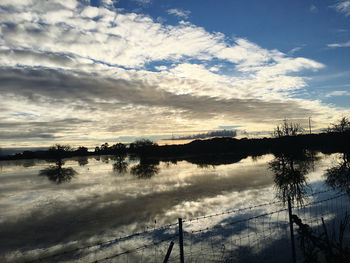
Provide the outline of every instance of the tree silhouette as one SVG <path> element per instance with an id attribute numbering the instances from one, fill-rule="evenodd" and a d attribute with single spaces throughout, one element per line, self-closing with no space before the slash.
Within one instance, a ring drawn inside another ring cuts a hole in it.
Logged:
<path id="1" fill-rule="evenodd" d="M 110 145 L 106 142 L 107 143 L 102 144 L 100 148 L 100 149 L 102 152 L 106 152 L 108 150 L 109 146 Z"/>
<path id="2" fill-rule="evenodd" d="M 129 152 L 133 153 L 137 155 L 145 155 L 150 153 L 159 145 L 147 139 L 141 139 L 134 142 L 129 145 Z"/>
<path id="3" fill-rule="evenodd" d="M 83 156 L 88 154 L 88 148 L 83 146 L 79 146 L 75 151 L 75 154 Z"/>
<path id="4" fill-rule="evenodd" d="M 117 144 L 112 145 L 110 148 L 113 154 L 124 154 L 126 151 L 126 147 L 125 145 L 121 143 L 117 143 Z"/>
<path id="5" fill-rule="evenodd" d="M 327 130 L 329 132 L 337 132 L 341 133 L 348 132 L 350 131 L 350 122 L 348 118 L 347 117 L 343 117 L 336 123 L 331 124 L 331 128 L 330 126 Z"/>
<path id="6" fill-rule="evenodd" d="M 47 154 L 49 159 L 52 159 L 56 161 L 60 160 L 66 157 L 71 157 L 73 152 L 73 150 L 71 146 L 67 145 L 55 144 L 49 148 Z"/>
<path id="7" fill-rule="evenodd" d="M 350 194 L 350 153 L 344 153 L 343 152 L 342 161 L 333 167 L 326 170 L 325 176 L 326 178 L 326 184 L 330 186 L 334 189 L 339 189 L 337 190 L 345 191 L 349 196 Z"/>
<path id="8" fill-rule="evenodd" d="M 274 137 L 293 136 L 295 136 L 302 133 L 304 131 L 300 124 L 298 123 L 294 123 L 285 119 L 284 119 L 282 123 L 282 124 L 277 125 L 277 126 L 274 130 L 274 134 L 273 132 Z"/>

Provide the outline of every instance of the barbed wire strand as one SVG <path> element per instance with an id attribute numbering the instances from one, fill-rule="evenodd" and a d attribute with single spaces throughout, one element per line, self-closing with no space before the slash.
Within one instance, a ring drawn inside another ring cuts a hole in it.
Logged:
<path id="1" fill-rule="evenodd" d="M 232 225 L 242 222 L 247 222 L 254 219 L 271 215 L 282 212 L 282 211 L 286 211 L 288 210 L 287 208 L 283 208 L 272 212 L 269 212 L 246 218 L 242 219 L 223 225 L 217 225 L 213 227 L 209 228 L 209 227 L 203 229 L 197 230 L 192 231 L 192 233 L 196 233 L 217 228 L 224 228 L 225 226 Z M 303 205 L 306 207 L 317 204 L 329 201 L 347 195 L 346 193 L 345 193 L 330 197 L 326 199 L 316 201 Z"/>
<path id="2" fill-rule="evenodd" d="M 153 233 L 160 230 L 169 229 L 172 227 L 178 226 L 178 223 L 173 223 L 171 224 L 164 225 L 158 228 L 153 228 L 152 230 L 148 230 L 141 232 L 134 233 L 129 235 L 117 238 L 111 240 L 103 241 L 92 244 L 87 245 L 68 250 L 62 252 L 49 255 L 39 258 L 25 261 L 25 263 L 32 263 L 40 261 L 54 257 L 61 256 L 72 253 L 82 250 L 100 246 L 104 246 L 108 245 L 129 239 L 147 234 Z M 284 202 L 279 200 L 280 201 L 275 201 L 248 207 L 226 211 L 225 212 L 208 215 L 198 217 L 194 218 L 184 219 L 183 222 L 190 222 L 229 214 L 236 213 L 243 211 L 276 204 Z M 236 222 L 243 222 L 247 220 L 250 220 L 261 217 L 271 215 L 278 212 L 287 210 L 285 209 L 287 208 L 268 213 L 263 214 L 253 217 L 247 219 L 243 219 Z M 322 202 L 323 202 L 337 198 L 346 194 L 345 193 L 338 196 L 329 198 L 321 201 L 318 201 L 303 205 L 305 207 Z M 332 191 L 335 191 L 332 189 L 316 192 L 307 196 L 312 196 Z M 209 230 L 208 229 L 196 230 L 194 233 L 206 230 Z M 297 206 L 292 208 L 298 208 Z"/>
<path id="3" fill-rule="evenodd" d="M 133 234 L 121 237 L 106 241 L 103 241 L 96 243 L 84 246 L 82 246 L 69 250 L 68 250 L 50 255 L 45 256 L 37 259 L 24 261 L 26 262 L 24 263 L 31 263 L 58 256 L 61 256 L 72 253 L 82 250 L 100 246 L 104 246 L 119 242 L 139 236 L 141 236 L 147 234 L 153 233 L 160 230 L 167 229 L 171 228 L 172 226 L 176 226 L 179 224 L 175 223 L 177 224 L 171 224 L 163 226 L 159 228 L 147 231 L 140 232 L 134 233 Z"/>
<path id="4" fill-rule="evenodd" d="M 265 203 L 247 207 L 240 208 L 238 209 L 229 210 L 224 212 L 213 214 L 201 216 L 193 218 L 183 219 L 183 223 L 188 222 L 197 221 L 203 219 L 211 218 L 213 217 L 220 216 L 228 214 L 235 213 L 247 210 L 249 210 L 265 206 L 274 205 L 274 204 L 283 203 L 283 201 L 281 200 L 277 200 L 279 201 L 276 201 Z M 310 197 L 315 195 L 330 192 L 335 190 L 331 189 L 328 189 L 326 190 L 320 191 L 303 196 L 306 197 Z"/>
<path id="5" fill-rule="evenodd" d="M 151 244 L 145 245 L 132 249 L 127 250 L 110 256 L 96 260 L 92 261 L 92 263 L 104 262 L 104 261 L 118 257 L 122 255 L 129 254 L 137 251 L 140 250 L 155 246 L 156 246 L 164 242 L 174 239 L 174 238 L 179 235 L 174 235 L 170 237 L 165 239 L 159 240 L 161 241 L 154 242 Z"/>

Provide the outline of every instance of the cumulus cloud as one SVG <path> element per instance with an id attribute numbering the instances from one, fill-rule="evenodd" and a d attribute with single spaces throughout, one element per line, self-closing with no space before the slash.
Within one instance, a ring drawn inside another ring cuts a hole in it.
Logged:
<path id="1" fill-rule="evenodd" d="M 126 67 L 141 67 L 147 63 L 153 61 L 172 60 L 176 62 L 183 58 L 191 57 L 206 60 L 216 58 L 239 64 L 245 67 L 263 65 L 285 55 L 274 50 L 266 50 L 245 39 L 236 39 L 233 45 L 225 42 L 225 35 L 218 33 L 210 33 L 201 28 L 187 22 L 182 22 L 177 26 L 164 26 L 155 22 L 147 16 L 132 14 L 123 14 L 118 11 L 101 7 L 81 6 L 71 9 L 64 7 L 59 8 L 59 3 L 55 8 L 44 6 L 32 6 L 33 12 L 26 16 L 22 16 L 23 10 L 18 10 L 11 14 L 2 14 L 1 21 L 3 25 L 1 31 L 5 46 L 13 48 L 30 49 L 42 52 L 52 52 L 70 54 L 76 57 L 82 57 Z"/>
<path id="2" fill-rule="evenodd" d="M 191 12 L 188 10 L 186 10 L 174 8 L 172 9 L 167 10 L 168 14 L 174 15 L 178 17 L 187 19 L 189 16 Z"/>
<path id="3" fill-rule="evenodd" d="M 300 57 L 293 58 L 277 50 L 268 50 L 244 38 L 229 39 L 221 33 L 208 31 L 191 23 L 182 21 L 175 25 L 162 24 L 145 15 L 125 12 L 115 8 L 113 1 L 104 1 L 100 7 L 89 6 L 77 1 L 28 1 L 3 1 L 0 5 L 0 99 L 4 102 L 0 117 L 7 122 L 19 122 L 18 107 L 28 115 L 20 120 L 28 124 L 27 131 L 34 121 L 46 123 L 71 118 L 90 121 L 72 125 L 71 130 L 61 129 L 38 132 L 44 136 L 48 134 L 56 138 L 79 138 L 111 138 L 127 134 L 140 136 L 178 131 L 187 132 L 211 130 L 215 127 L 238 121 L 246 128 L 262 128 L 252 124 L 257 120 L 268 128 L 272 120 L 287 117 L 302 118 L 304 114 L 321 115 L 328 110 L 317 101 L 304 101 L 293 98 L 294 92 L 307 87 L 304 72 L 321 70 L 325 65 L 311 59 Z M 8 133 L 11 129 L 2 127 L 1 134 Z M 54 105 L 57 110 L 50 110 Z"/>

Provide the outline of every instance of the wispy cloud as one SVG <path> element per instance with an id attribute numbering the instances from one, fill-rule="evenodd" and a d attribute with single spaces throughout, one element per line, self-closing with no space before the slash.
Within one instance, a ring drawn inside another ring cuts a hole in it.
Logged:
<path id="1" fill-rule="evenodd" d="M 172 9 L 167 10 L 168 14 L 175 15 L 175 16 L 187 19 L 189 16 L 191 12 L 188 10 L 186 10 L 174 8 Z"/>
<path id="2" fill-rule="evenodd" d="M 133 0 L 135 1 L 142 4 L 148 4 L 152 2 L 152 0 Z"/>
<path id="3" fill-rule="evenodd" d="M 320 10 L 316 7 L 316 6 L 312 4 L 313 5 L 311 5 L 309 10 L 311 11 L 309 12 L 316 13 Z"/>
<path id="4" fill-rule="evenodd" d="M 350 47 L 350 41 L 342 43 L 336 43 L 328 44 L 328 47 L 334 48 L 345 47 Z"/>
<path id="5" fill-rule="evenodd" d="M 339 91 L 334 91 L 327 94 L 326 95 L 325 97 L 329 97 L 342 96 L 350 96 L 350 92 L 348 91 L 341 90 Z"/>
<path id="6" fill-rule="evenodd" d="M 287 53 L 291 55 L 292 55 L 296 53 L 302 49 L 302 47 L 296 47 L 292 49 Z"/>
<path id="7" fill-rule="evenodd" d="M 343 15 L 347 16 L 350 16 L 350 0 L 343 0 L 341 1 L 331 7 L 335 8 L 339 13 L 345 14 Z"/>

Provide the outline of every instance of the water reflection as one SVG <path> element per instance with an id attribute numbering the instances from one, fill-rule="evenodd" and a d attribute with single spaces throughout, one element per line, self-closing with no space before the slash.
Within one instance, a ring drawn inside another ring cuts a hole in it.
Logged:
<path id="1" fill-rule="evenodd" d="M 145 179 L 150 178 L 155 175 L 159 173 L 160 170 L 159 165 L 159 160 L 145 158 L 141 158 L 139 164 L 133 166 L 130 170 L 131 174 L 135 175 L 136 176 L 140 179 Z"/>
<path id="2" fill-rule="evenodd" d="M 34 159 L 27 159 L 29 160 L 24 160 L 23 163 L 23 167 L 26 168 L 32 167 L 36 165 L 36 160 Z"/>
<path id="3" fill-rule="evenodd" d="M 224 154 L 220 155 L 208 155 L 194 156 L 185 158 L 186 161 L 190 163 L 195 164 L 200 168 L 205 168 L 214 167 L 219 165 L 223 165 L 236 163 L 247 157 L 248 156 L 237 155 Z"/>
<path id="4" fill-rule="evenodd" d="M 77 160 L 79 165 L 80 166 L 84 166 L 88 164 L 88 158 L 86 157 L 81 157 Z"/>
<path id="5" fill-rule="evenodd" d="M 127 156 L 126 154 L 120 154 L 115 156 L 115 163 L 113 165 L 113 170 L 115 174 L 120 175 L 127 173 L 128 169 L 128 164 L 125 160 Z"/>
<path id="6" fill-rule="evenodd" d="M 334 189 L 337 189 L 346 192 L 350 195 L 350 153 L 343 153 L 341 160 L 338 164 L 331 168 L 327 169 L 325 174 L 326 180 L 326 184 L 330 186 Z"/>
<path id="7" fill-rule="evenodd" d="M 28 248 L 28 251 L 41 251 L 37 248 L 46 247 L 55 251 L 60 245 L 64 251 L 66 244 L 74 244 L 78 241 L 77 246 L 87 244 L 93 240 L 107 240 L 114 236 L 120 236 L 142 231 L 157 218 L 157 226 L 176 222 L 178 217 L 189 218 L 216 213 L 272 201 L 274 196 L 273 181 L 279 186 L 290 183 L 289 170 L 297 170 L 302 175 L 301 187 L 305 187 L 306 181 L 312 186 L 319 188 L 324 170 L 306 180 L 305 166 L 311 169 L 315 159 L 312 153 L 292 154 L 276 154 L 273 162 L 271 154 L 260 158 L 247 158 L 238 163 L 240 156 L 219 156 L 213 158 L 199 157 L 174 158 L 164 163 L 150 159 L 133 160 L 127 156 L 110 156 L 109 164 L 94 160 L 95 156 L 90 157 L 88 167 L 79 167 L 76 159 L 65 159 L 65 166 L 62 161 L 44 170 L 55 171 L 51 181 L 62 183 L 59 187 L 47 185 L 47 180 L 41 180 L 37 175 L 44 164 L 40 163 L 35 170 L 30 168 L 27 175 L 21 165 L 13 171 L 5 167 L 5 176 L 0 176 L 0 191 L 3 197 L 1 205 L 4 209 L 0 219 L 0 232 L 1 254 L 17 253 L 17 249 Z M 273 229 L 274 225 L 273 215 L 269 220 L 264 219 L 248 225 L 241 224 L 231 225 L 223 231 L 207 231 L 197 235 L 199 244 L 204 244 L 209 239 L 211 243 L 217 239 L 229 238 L 233 235 L 245 235 L 244 229 Z M 199 230 L 204 227 L 231 223 L 266 212 L 263 207 L 253 211 L 244 211 L 240 214 L 233 213 L 230 218 L 222 217 L 209 218 L 197 225 Z M 62 178 L 71 179 L 72 177 L 56 176 L 67 166 L 71 166 L 83 176 L 75 176 L 70 183 L 64 184 Z M 223 258 L 222 262 L 226 261 L 245 262 L 250 260 L 249 254 L 235 255 L 231 257 Z M 198 169 L 197 163 L 215 165 L 215 169 L 206 170 Z M 136 176 L 111 176 L 112 167 L 116 173 L 131 173 Z M 154 176 L 153 180 L 137 180 L 137 178 L 149 178 Z M 330 158 L 325 156 L 326 162 L 318 167 L 323 168 Z M 31 184 L 23 184 L 23 180 L 31 180 Z M 267 169 L 269 161 L 274 169 Z M 101 253 L 115 252 L 102 249 Z M 51 177 L 41 170 L 41 175 Z M 187 231 L 193 230 L 189 226 L 186 225 Z M 96 258 L 105 258 L 100 253 Z M 288 242 L 277 241 L 282 244 L 288 244 Z M 22 236 L 14 240 L 13 236 Z M 272 171 L 277 172 L 271 177 Z M 219 166 L 218 164 L 233 164 Z M 133 262 L 139 262 L 136 258 Z"/>
<path id="8" fill-rule="evenodd" d="M 308 185 L 306 176 L 314 166 L 315 162 L 319 160 L 319 159 L 314 152 L 306 151 L 299 151 L 295 152 L 291 152 L 275 153 L 275 159 L 269 163 L 269 167 L 273 172 L 275 177 L 274 178 L 275 187 L 277 191 L 278 195 L 285 204 L 289 197 L 293 203 L 295 202 L 300 205 L 304 204 L 303 203 L 304 199 Z"/>
<path id="9" fill-rule="evenodd" d="M 103 162 L 108 164 L 110 160 L 110 156 L 106 155 L 101 155 L 99 160 Z"/>
<path id="10" fill-rule="evenodd" d="M 60 184 L 64 182 L 69 182 L 77 173 L 74 169 L 70 167 L 66 168 L 63 168 L 64 162 L 61 158 L 55 162 L 57 164 L 55 165 L 51 165 L 48 167 L 39 171 L 39 176 L 47 176 L 49 180 L 55 182 L 56 184 Z"/>

